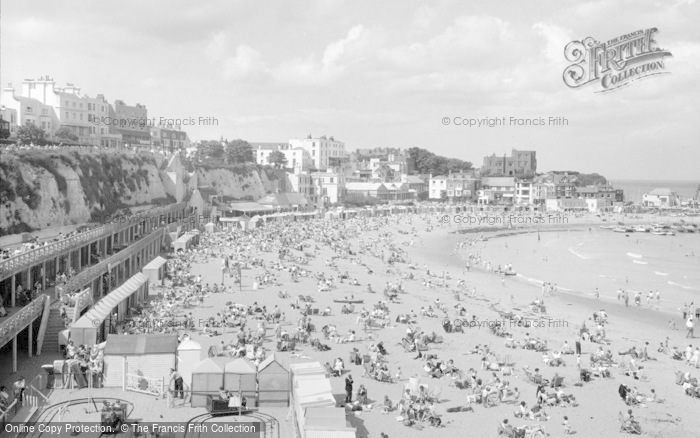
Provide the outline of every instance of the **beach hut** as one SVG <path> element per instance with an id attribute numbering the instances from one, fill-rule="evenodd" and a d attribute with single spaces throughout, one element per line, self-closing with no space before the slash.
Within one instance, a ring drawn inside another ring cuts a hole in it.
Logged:
<path id="1" fill-rule="evenodd" d="M 177 349 L 177 358 L 178 356 L 177 370 L 181 375 L 185 384 L 189 387 L 191 387 L 192 381 L 192 373 L 195 368 L 202 358 L 202 348 L 200 344 L 194 341 L 188 339 L 180 343 Z"/>
<path id="2" fill-rule="evenodd" d="M 151 283 L 156 284 L 161 284 L 165 276 L 167 259 L 159 256 L 142 268 L 142 272 L 148 279 Z"/>
<path id="3" fill-rule="evenodd" d="M 164 385 L 162 389 L 166 389 L 170 379 L 170 368 L 176 368 L 177 335 L 172 334 L 150 334 L 146 335 L 131 335 L 127 336 L 111 335 L 107 338 L 104 355 L 104 387 L 121 387 L 128 383 L 129 386 L 137 383 L 138 389 L 142 390 L 160 383 Z"/>
<path id="4" fill-rule="evenodd" d="M 356 429 L 352 427 L 348 420 L 344 409 L 332 407 L 314 408 L 306 408 L 304 423 L 304 427 L 301 432 L 302 438 L 319 438 L 331 436 L 335 438 L 356 438 Z"/>
<path id="5" fill-rule="evenodd" d="M 207 233 L 213 233 L 215 229 L 215 224 L 211 222 L 205 224 L 204 228 Z"/>
<path id="6" fill-rule="evenodd" d="M 225 364 L 224 369 L 224 388 L 233 393 L 239 393 L 248 399 L 248 406 L 256 406 L 252 399 L 255 399 L 257 395 L 257 370 L 255 366 L 244 358 L 238 358 Z"/>
<path id="7" fill-rule="evenodd" d="M 258 402 L 258 406 L 289 406 L 291 387 L 290 371 L 286 369 L 283 365 L 276 360 L 273 353 L 258 365 L 258 389 L 259 393 Z"/>
<path id="8" fill-rule="evenodd" d="M 199 362 L 192 371 L 192 380 L 191 389 L 192 393 L 191 402 L 192 407 L 207 407 L 207 400 L 209 396 L 218 396 L 219 390 L 224 384 L 224 368 L 227 358 L 215 357 L 217 358 L 207 358 Z"/>

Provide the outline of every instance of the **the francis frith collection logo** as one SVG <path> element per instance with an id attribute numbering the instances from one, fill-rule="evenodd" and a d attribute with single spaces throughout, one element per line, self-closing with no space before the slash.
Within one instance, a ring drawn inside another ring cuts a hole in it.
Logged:
<path id="1" fill-rule="evenodd" d="M 673 56 L 670 52 L 658 47 L 654 38 L 657 28 L 649 28 L 622 35 L 606 42 L 600 42 L 591 37 L 586 38 L 581 41 L 571 41 L 565 48 L 565 57 L 571 64 L 564 70 L 563 79 L 567 86 L 576 88 L 592 83 L 599 82 L 602 89 L 596 92 L 606 92 L 621 88 L 639 79 L 655 75 L 668 74 L 664 61 L 664 56 Z"/>

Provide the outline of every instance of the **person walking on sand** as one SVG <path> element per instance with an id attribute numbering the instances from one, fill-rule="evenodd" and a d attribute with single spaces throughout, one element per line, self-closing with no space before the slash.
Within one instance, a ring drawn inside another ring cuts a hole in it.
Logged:
<path id="1" fill-rule="evenodd" d="M 599 300 L 599 295 L 600 297 L 599 290 L 596 286 L 595 295 L 596 300 Z"/>
<path id="2" fill-rule="evenodd" d="M 686 334 L 686 338 L 693 338 L 694 336 L 694 324 L 692 318 L 688 318 L 686 324 L 686 328 L 687 332 Z"/>
<path id="3" fill-rule="evenodd" d="M 345 380 L 345 386 L 346 396 L 345 401 L 346 403 L 350 403 L 352 402 L 352 398 L 353 382 L 352 375 L 348 375 L 348 376 Z"/>
<path id="4" fill-rule="evenodd" d="M 660 294 L 658 290 L 656 292 L 656 296 L 657 304 L 660 304 Z"/>

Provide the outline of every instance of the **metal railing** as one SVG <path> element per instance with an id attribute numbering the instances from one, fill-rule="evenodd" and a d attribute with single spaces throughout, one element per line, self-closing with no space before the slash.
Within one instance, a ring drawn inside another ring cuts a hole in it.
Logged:
<path id="1" fill-rule="evenodd" d="M 159 228 L 146 237 L 141 239 L 125 249 L 115 254 L 93 266 L 86 269 L 70 279 L 64 286 L 64 292 L 70 292 L 77 291 L 88 283 L 93 281 L 101 275 L 109 272 L 110 265 L 115 265 L 120 263 L 132 256 L 142 249 L 151 244 L 156 240 L 163 237 L 163 228 Z"/>
<path id="2" fill-rule="evenodd" d="M 81 311 L 88 305 L 92 302 L 93 297 L 92 288 L 86 288 L 81 292 L 76 295 L 72 321 L 71 325 L 75 323 L 80 316 Z"/>
<path id="3" fill-rule="evenodd" d="M 26 327 L 32 321 L 40 315 L 44 310 L 44 300 L 48 299 L 48 295 L 42 295 L 37 298 L 21 309 L 16 313 L 10 316 L 5 320 L 0 323 L 0 346 L 4 345 L 11 340 L 18 333 Z"/>
<path id="4" fill-rule="evenodd" d="M 0 261 L 0 275 L 23 270 L 76 249 L 88 243 L 108 236 L 121 231 L 131 226 L 148 220 L 146 216 L 154 217 L 166 214 L 187 208 L 185 203 L 178 203 L 154 208 L 137 215 L 135 220 L 116 221 L 78 234 L 74 236 L 27 251 L 20 253 L 9 258 Z"/>

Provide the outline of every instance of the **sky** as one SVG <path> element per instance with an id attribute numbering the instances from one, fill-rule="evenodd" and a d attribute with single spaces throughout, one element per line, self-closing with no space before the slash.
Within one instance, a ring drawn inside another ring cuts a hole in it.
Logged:
<path id="1" fill-rule="evenodd" d="M 104 94 L 109 101 L 146 104 L 151 119 L 192 119 L 193 125 L 185 127 L 192 140 L 241 138 L 253 142 L 284 142 L 292 138 L 327 135 L 345 142 L 347 150 L 371 147 L 423 147 L 441 155 L 463 159 L 480 166 L 484 156 L 509 154 L 512 149 L 537 151 L 538 171 L 561 170 L 596 172 L 613 179 L 700 180 L 700 3 L 694 0 L 512 1 L 470 2 L 457 0 L 327 1 L 119 1 L 26 1 L 3 2 L 0 6 L 0 83 L 20 86 L 22 79 L 49 75 L 61 86 L 71 82 L 88 95 Z M 596 84 L 574 89 L 566 86 L 561 76 L 568 65 L 563 49 L 569 42 L 591 37 L 601 42 L 651 26 L 659 29 L 654 36 L 657 46 L 673 53 L 664 59 L 667 74 L 646 78 L 614 92 L 594 93 L 602 88 Z M 490 117 L 525 119 L 565 117 L 569 125 L 472 127 L 454 124 L 456 120 Z M 205 125 L 199 118 L 216 118 L 216 125 Z"/>

